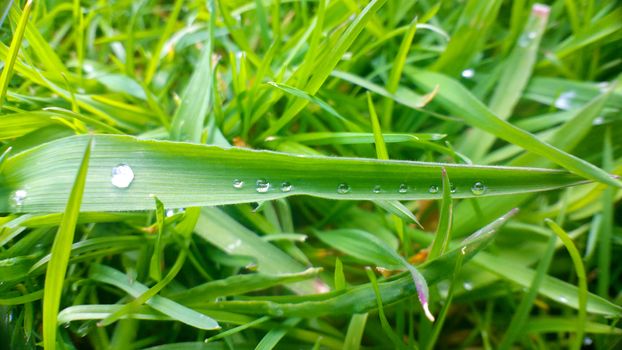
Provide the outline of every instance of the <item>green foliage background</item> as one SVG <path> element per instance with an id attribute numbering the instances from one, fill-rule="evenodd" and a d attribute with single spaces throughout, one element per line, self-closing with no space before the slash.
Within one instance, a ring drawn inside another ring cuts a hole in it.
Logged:
<path id="1" fill-rule="evenodd" d="M 0 347 L 63 349 L 240 349 L 535 348 L 614 349 L 622 343 L 622 271 L 616 259 L 622 252 L 619 179 L 622 174 L 622 90 L 617 83 L 622 66 L 622 7 L 619 1 L 559 0 L 537 5 L 534 1 L 294 0 L 122 1 L 4 1 L 0 3 L 0 322 Z M 114 171 L 130 168 L 133 176 L 115 179 Z"/>

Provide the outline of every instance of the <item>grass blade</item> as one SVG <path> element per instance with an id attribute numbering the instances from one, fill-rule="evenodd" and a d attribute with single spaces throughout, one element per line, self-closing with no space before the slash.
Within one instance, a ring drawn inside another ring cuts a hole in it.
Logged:
<path id="1" fill-rule="evenodd" d="M 12 76 L 13 70 L 22 41 L 24 35 L 32 5 L 32 0 L 28 0 L 25 5 L 16 27 L 8 52 L 4 60 L 4 65 L 0 77 L 0 109 L 3 106 L 6 95 L 9 82 Z"/>
<path id="2" fill-rule="evenodd" d="M 78 216 L 81 204 L 89 166 L 89 161 L 93 142 L 89 141 L 83 154 L 80 166 L 75 179 L 71 193 L 67 202 L 66 208 L 51 250 L 51 256 L 45 278 L 45 286 L 43 300 L 43 347 L 46 349 L 56 349 L 57 319 L 68 264 Z"/>
<path id="3" fill-rule="evenodd" d="M 215 147 L 163 141 L 141 140 L 129 136 L 97 135 L 92 137 L 98 146 L 93 152 L 89 179 L 85 189 L 83 211 L 151 210 L 154 201 L 149 195 L 154 194 L 169 208 L 214 205 L 270 200 L 295 195 L 307 195 L 336 199 L 361 200 L 403 200 L 440 198 L 441 194 L 430 190 L 431 186 L 440 186 L 439 171 L 444 166 L 455 187 L 452 198 L 467 198 L 548 190 L 581 183 L 582 179 L 563 171 L 529 168 L 493 167 L 367 159 L 301 156 L 234 148 L 226 149 Z M 71 184 L 68 177 L 79 163 L 82 151 L 89 140 L 88 136 L 75 136 L 54 141 L 15 155 L 5 161 L 4 179 L 0 184 L 0 211 L 23 212 L 60 212 Z M 28 189 L 27 198 L 16 202 L 16 191 Z M 339 174 L 327 179 L 326 172 Z M 385 191 L 372 191 L 377 185 Z"/>

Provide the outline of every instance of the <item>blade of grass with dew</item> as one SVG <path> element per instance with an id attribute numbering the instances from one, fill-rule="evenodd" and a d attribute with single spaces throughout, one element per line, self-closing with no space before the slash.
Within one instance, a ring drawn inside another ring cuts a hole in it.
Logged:
<path id="1" fill-rule="evenodd" d="M 441 168 L 442 188 L 442 192 L 443 196 L 441 202 L 441 207 L 439 215 L 439 220 L 436 233 L 427 259 L 434 259 L 441 255 L 446 251 L 451 240 L 451 224 L 453 216 L 453 202 L 451 196 L 451 184 L 445 169 Z"/>
<path id="2" fill-rule="evenodd" d="M 594 98 L 588 103 L 581 108 L 573 111 L 573 117 L 555 132 L 550 139 L 551 144 L 566 152 L 573 150 L 588 134 L 593 125 L 593 120 L 598 117 L 615 89 L 619 85 L 617 81 L 610 85 L 609 90 L 603 94 Z M 525 195 L 519 195 L 512 197 L 500 198 L 490 201 L 483 198 L 477 201 L 485 215 L 484 219 L 491 219 L 514 207 L 518 206 L 531 196 Z M 456 222 L 454 229 L 454 235 L 463 235 L 476 228 L 479 224 L 481 215 L 474 213 L 470 203 L 461 203 L 456 208 L 455 215 L 462 218 L 461 220 Z M 551 161 L 543 159 L 536 155 L 527 153 L 520 156 L 510 162 L 509 165 L 516 166 L 526 165 L 547 167 L 551 165 Z"/>
<path id="3" fill-rule="evenodd" d="M 546 5 L 534 4 L 526 25 L 512 52 L 506 61 L 493 95 L 489 103 L 490 111 L 503 120 L 507 120 L 510 116 L 524 89 L 531 75 L 537 56 L 539 45 L 547 25 L 549 9 Z M 462 151 L 476 163 L 480 161 L 494 142 L 494 136 L 487 133 L 480 129 L 474 129 L 464 141 L 465 145 Z"/>
<path id="4" fill-rule="evenodd" d="M 21 46 L 23 37 L 24 35 L 32 5 L 32 0 L 26 1 L 26 3 L 17 23 L 14 34 L 12 38 L 10 46 L 4 61 L 3 69 L 0 75 L 0 108 L 2 108 L 4 104 L 4 100 L 6 96 L 8 86 L 13 73 L 13 67 L 17 58 L 18 53 Z"/>
<path id="5" fill-rule="evenodd" d="M 507 141 L 520 146 L 527 150 L 542 156 L 578 175 L 617 187 L 622 187 L 621 183 L 613 178 L 603 170 L 582 159 L 565 152 L 538 139 L 531 134 L 499 118 L 493 113 L 458 82 L 441 74 L 416 70 L 406 66 L 405 71 L 414 82 L 425 88 L 430 89 L 437 84 L 441 86 L 435 99 L 447 109 L 463 118 L 470 125 L 479 128 Z"/>
<path id="6" fill-rule="evenodd" d="M 578 282 L 578 313 L 575 338 L 571 349 L 581 349 L 583 342 L 584 329 L 587 318 L 587 313 L 586 309 L 588 293 L 587 284 L 587 278 L 585 268 L 580 254 L 574 243 L 567 233 L 556 223 L 548 218 L 545 222 L 555 234 L 562 241 L 570 256 L 577 274 Z"/>
<path id="7" fill-rule="evenodd" d="M 140 140 L 129 136 L 107 135 L 94 135 L 93 139 L 98 145 L 92 155 L 90 176 L 85 189 L 83 211 L 149 210 L 153 206 L 150 194 L 154 194 L 169 208 L 252 202 L 268 200 L 303 194 L 334 199 L 365 200 L 403 200 L 440 198 L 441 194 L 429 192 L 430 186 L 440 186 L 439 172 L 441 167 L 445 168 L 455 187 L 454 199 L 540 191 L 574 185 L 584 181 L 564 171 L 530 168 L 491 167 L 450 164 L 346 158 L 299 156 L 235 148 L 225 149 L 209 146 L 150 140 Z M 79 163 L 81 151 L 91 136 L 85 135 L 65 138 L 50 142 L 8 158 L 5 163 L 3 180 L 0 184 L 0 211 L 42 212 L 60 212 L 71 184 L 67 176 Z M 15 202 L 14 192 L 28 187 L 27 196 L 23 201 Z M 122 174 L 111 176 L 112 169 L 123 170 Z M 340 174 L 331 178 L 324 176 L 327 172 Z M 482 190 L 472 188 L 477 183 L 483 184 Z M 397 191 L 402 185 L 408 187 L 409 191 Z M 375 186 L 379 186 L 385 190 L 374 193 Z"/>
<path id="8" fill-rule="evenodd" d="M 555 252 L 555 248 L 556 236 L 551 235 L 546 249 L 538 264 L 533 280 L 532 280 L 528 291 L 522 299 L 513 316 L 509 325 L 499 345 L 499 349 L 509 349 L 521 334 L 528 322 L 528 318 L 539 289 L 549 268 Z"/>
<path id="9" fill-rule="evenodd" d="M 217 322 L 211 318 L 201 313 L 195 311 L 164 297 L 157 295 L 153 295 L 150 299 L 146 301 L 146 304 L 168 316 L 188 325 L 201 329 L 207 330 L 220 328 Z M 130 283 L 126 275 L 112 268 L 103 265 L 91 264 L 90 278 L 97 282 L 109 284 L 121 289 L 135 298 L 137 298 L 149 290 L 146 286 L 136 281 Z"/>
<path id="10" fill-rule="evenodd" d="M 82 201 L 84 188 L 87 178 L 87 174 L 89 167 L 89 159 L 92 151 L 93 141 L 89 140 L 81 161 L 71 192 L 67 201 L 66 208 L 52 247 L 50 260 L 45 278 L 45 286 L 43 300 L 43 347 L 46 349 L 55 349 L 57 344 L 57 317 L 60 305 L 70 254 L 71 246 L 74 237 L 78 215 Z"/>

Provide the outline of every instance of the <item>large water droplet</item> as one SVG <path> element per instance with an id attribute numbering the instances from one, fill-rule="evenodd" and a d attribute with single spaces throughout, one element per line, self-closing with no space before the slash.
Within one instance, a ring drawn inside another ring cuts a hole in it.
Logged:
<path id="1" fill-rule="evenodd" d="M 409 188 L 407 184 L 400 184 L 399 189 L 398 187 L 398 192 L 403 194 L 408 192 Z"/>
<path id="2" fill-rule="evenodd" d="M 132 169 L 129 165 L 125 164 L 120 164 L 112 168 L 111 175 L 111 181 L 112 185 L 118 188 L 128 188 L 134 180 L 134 173 Z"/>
<path id="3" fill-rule="evenodd" d="M 480 195 L 484 194 L 487 188 L 486 187 L 483 183 L 478 181 L 473 184 L 471 188 L 471 192 L 475 195 Z"/>
<path id="4" fill-rule="evenodd" d="M 12 205 L 16 207 L 21 207 L 24 203 L 25 200 L 27 196 L 27 191 L 22 189 L 14 191 L 10 198 L 11 202 Z"/>
<path id="5" fill-rule="evenodd" d="M 244 186 L 244 181 L 239 179 L 234 179 L 232 183 L 233 187 L 236 189 L 242 189 Z"/>
<path id="6" fill-rule="evenodd" d="M 434 194 L 439 192 L 439 187 L 435 185 L 431 185 L 428 190 L 429 193 Z"/>
<path id="7" fill-rule="evenodd" d="M 292 190 L 293 186 L 288 182 L 283 182 L 281 185 L 281 191 L 284 192 L 290 192 Z"/>
<path id="8" fill-rule="evenodd" d="M 374 192 L 372 193 L 378 194 L 383 192 L 383 191 L 380 185 L 376 185 L 376 187 L 375 185 L 372 191 Z"/>
<path id="9" fill-rule="evenodd" d="M 264 193 L 268 192 L 271 186 L 269 182 L 263 179 L 260 179 L 256 181 L 256 191 L 260 193 Z"/>
<path id="10" fill-rule="evenodd" d="M 342 183 L 337 186 L 337 192 L 340 194 L 346 194 L 350 192 L 351 190 L 350 186 L 349 185 L 345 183 Z"/>
<path id="11" fill-rule="evenodd" d="M 468 69 L 466 69 L 461 72 L 461 75 L 463 78 L 470 79 L 474 77 L 475 73 L 474 69 L 470 68 Z"/>

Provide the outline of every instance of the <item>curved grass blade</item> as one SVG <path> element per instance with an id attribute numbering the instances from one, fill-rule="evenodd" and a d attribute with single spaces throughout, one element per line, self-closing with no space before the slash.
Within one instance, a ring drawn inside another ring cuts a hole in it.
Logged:
<path id="1" fill-rule="evenodd" d="M 430 312 L 428 306 L 429 295 L 427 283 L 424 277 L 419 271 L 379 238 L 365 231 L 354 229 L 342 229 L 340 230 L 327 231 L 317 234 L 317 237 L 325 243 L 352 256 L 364 261 L 371 262 L 380 267 L 391 269 L 405 269 L 409 271 L 417 290 L 418 297 L 426 316 L 430 321 L 434 321 L 434 318 Z"/>
<path id="2" fill-rule="evenodd" d="M 439 83 L 440 88 L 435 100 L 441 104 L 448 110 L 463 118 L 469 125 L 479 128 L 511 143 L 521 146 L 527 150 L 544 157 L 578 175 L 617 187 L 622 187 L 622 183 L 612 178 L 608 173 L 586 161 L 563 151 L 540 140 L 533 135 L 499 118 L 474 96 L 462 85 L 456 81 L 442 74 L 418 70 L 409 67 L 405 67 L 406 72 L 412 80 L 423 88 L 430 89 Z"/>
<path id="3" fill-rule="evenodd" d="M 445 168 L 455 187 L 452 198 L 465 198 L 549 190 L 582 183 L 582 178 L 564 171 L 532 168 L 521 168 L 347 158 L 296 156 L 273 152 L 234 148 L 224 149 L 218 147 L 165 141 L 143 140 L 128 136 L 112 135 L 94 135 L 93 139 L 98 145 L 91 155 L 90 174 L 84 192 L 83 211 L 104 211 L 149 210 L 153 208 L 152 195 L 156 195 L 168 208 L 217 205 L 270 200 L 295 195 L 308 195 L 332 199 L 361 200 L 395 200 L 438 199 L 442 194 L 429 189 L 440 186 L 440 168 Z M 53 141 L 14 155 L 5 161 L 4 173 L 0 183 L 0 212 L 61 212 L 70 189 L 72 172 L 78 165 L 89 136 L 74 136 Z M 373 191 L 378 185 L 383 191 Z M 326 173 L 336 174 L 327 178 Z"/>
<path id="4" fill-rule="evenodd" d="M 13 67 L 16 61 L 28 21 L 28 19 L 32 5 L 32 0 L 28 0 L 25 5 L 18 22 L 7 54 L 4 60 L 4 65 L 0 77 L 0 108 L 3 106 L 5 97 L 7 92 L 7 88 L 13 72 Z"/>
<path id="5" fill-rule="evenodd" d="M 577 350 L 581 348 L 583 341 L 584 328 L 587 318 L 587 299 L 588 295 L 586 271 L 580 254 L 574 243 L 567 233 L 556 223 L 549 219 L 544 220 L 550 228 L 561 240 L 568 251 L 576 271 L 579 286 L 578 287 L 578 316 L 576 326 L 576 333 L 572 348 Z"/>
<path id="6" fill-rule="evenodd" d="M 447 175 L 446 170 L 442 167 L 442 191 L 443 195 L 439 217 L 439 221 L 436 233 L 428 257 L 430 259 L 436 258 L 445 252 L 451 239 L 451 223 L 453 216 L 453 204 L 451 196 L 451 184 Z"/>
<path id="7" fill-rule="evenodd" d="M 172 318 L 188 325 L 201 329 L 212 330 L 221 328 L 216 321 L 208 316 L 190 309 L 167 298 L 158 295 L 154 295 L 146 301 L 146 304 Z M 136 281 L 129 283 L 127 276 L 120 272 L 112 268 L 94 263 L 91 267 L 90 278 L 96 281 L 112 285 L 121 289 L 135 298 L 145 294 L 148 290 L 146 286 Z"/>
<path id="8" fill-rule="evenodd" d="M 62 293 L 74 235 L 81 204 L 89 166 L 89 159 L 92 149 L 93 141 L 89 141 L 83 154 L 80 166 L 77 174 L 66 206 L 65 213 L 61 222 L 51 250 L 51 256 L 45 278 L 45 286 L 43 300 L 43 345 L 44 349 L 56 349 L 57 321 L 57 317 L 60 305 L 60 301 Z"/>

